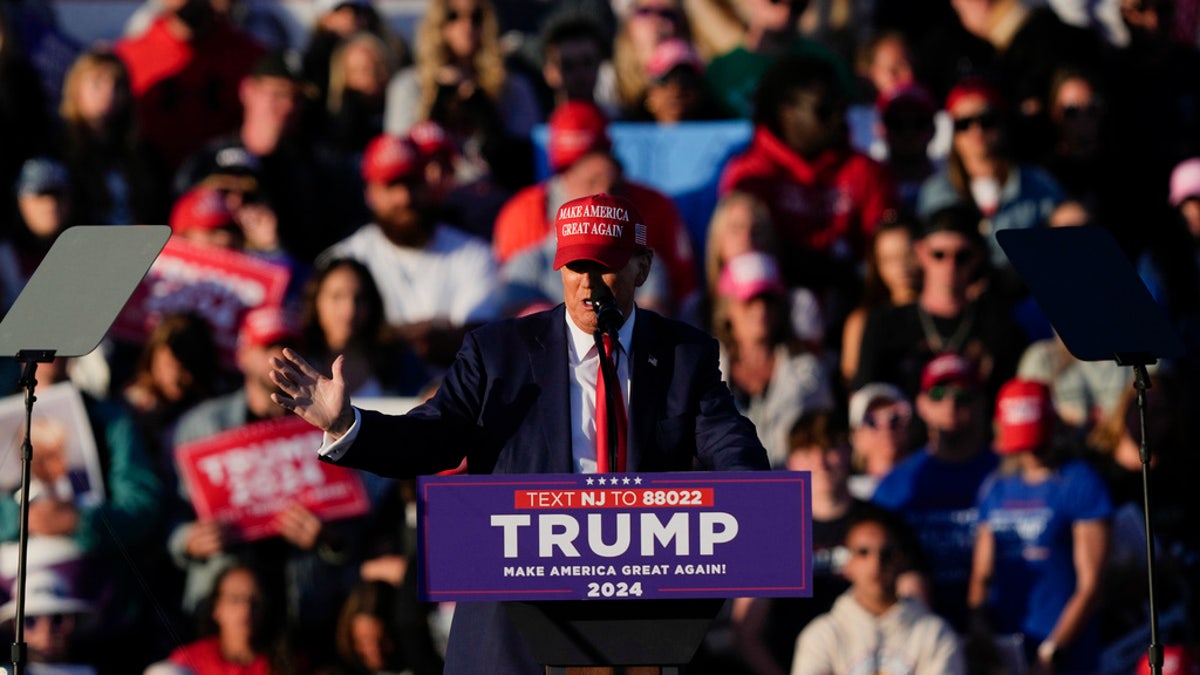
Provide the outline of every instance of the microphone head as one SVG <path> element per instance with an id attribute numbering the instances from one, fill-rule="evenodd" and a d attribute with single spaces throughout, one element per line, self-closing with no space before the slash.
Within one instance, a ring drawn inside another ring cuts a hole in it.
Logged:
<path id="1" fill-rule="evenodd" d="M 600 284 L 593 289 L 589 301 L 597 316 L 598 327 L 602 332 L 615 333 L 621 324 L 623 318 L 621 312 L 617 306 L 615 297 L 609 287 L 605 284 Z"/>

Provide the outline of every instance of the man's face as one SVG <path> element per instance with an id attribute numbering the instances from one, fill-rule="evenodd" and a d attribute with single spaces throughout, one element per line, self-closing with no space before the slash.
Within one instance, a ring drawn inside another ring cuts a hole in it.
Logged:
<path id="1" fill-rule="evenodd" d="M 814 494 L 831 494 L 844 485 L 849 475 L 849 454 L 847 448 L 841 444 L 830 447 L 823 447 L 819 445 L 812 445 L 807 447 L 792 448 L 787 459 L 787 469 L 793 471 L 810 471 Z"/>
<path id="2" fill-rule="evenodd" d="M 548 84 L 554 89 L 561 91 L 568 100 L 593 101 L 601 59 L 598 47 L 593 41 L 586 39 L 572 39 L 563 42 L 555 47 L 548 48 L 543 73 Z"/>
<path id="3" fill-rule="evenodd" d="M 613 193 L 621 178 L 620 169 L 615 160 L 607 153 L 598 151 L 587 154 L 561 172 L 560 179 L 564 193 L 564 197 L 568 200 L 599 193 Z"/>
<path id="4" fill-rule="evenodd" d="M 930 233 L 914 244 L 914 249 L 922 274 L 924 284 L 929 287 L 951 292 L 961 291 L 971 284 L 975 277 L 976 271 L 981 259 L 981 253 L 972 246 L 970 240 L 962 234 L 948 231 Z"/>
<path id="5" fill-rule="evenodd" d="M 397 180 L 390 183 L 368 182 L 366 188 L 366 200 L 377 222 L 389 239 L 399 245 L 407 245 L 416 238 L 424 236 L 423 225 L 423 209 L 426 192 L 423 182 L 414 178 Z"/>
<path id="6" fill-rule="evenodd" d="M 566 264 L 560 270 L 563 283 L 564 299 L 569 316 L 579 329 L 592 334 L 597 328 L 597 317 L 589 301 L 594 290 L 605 284 L 609 287 L 623 316 L 627 318 L 632 310 L 635 291 L 645 282 L 650 270 L 652 255 L 647 252 L 633 256 L 624 268 L 615 270 L 591 261 L 577 261 Z"/>
<path id="7" fill-rule="evenodd" d="M 779 108 L 781 134 L 786 144 L 802 157 L 810 159 L 841 142 L 845 135 L 845 103 L 822 83 L 796 90 L 789 102 Z"/>
<path id="8" fill-rule="evenodd" d="M 876 474 L 875 469 L 884 470 L 893 466 L 907 447 L 909 430 L 911 419 L 911 408 L 907 402 L 886 400 L 869 407 L 864 420 L 853 432 L 853 440 L 856 451 L 866 460 L 868 473 Z"/>
<path id="9" fill-rule="evenodd" d="M 279 130 L 288 129 L 295 120 L 298 109 L 298 95 L 297 86 L 289 79 L 278 77 L 246 78 L 240 89 L 240 97 L 246 118 L 269 123 Z"/>
<path id="10" fill-rule="evenodd" d="M 869 606 L 888 604 L 894 599 L 896 579 L 900 568 L 898 552 L 895 543 L 880 524 L 872 522 L 863 522 L 853 527 L 847 534 L 845 542 L 849 555 L 842 574 L 851 582 L 854 596 Z"/>
<path id="11" fill-rule="evenodd" d="M 973 435 L 984 421 L 982 406 L 983 397 L 979 387 L 954 383 L 948 383 L 933 386 L 919 394 L 917 400 L 918 412 L 931 434 L 937 433 L 943 440 L 952 441 L 957 438 Z"/>

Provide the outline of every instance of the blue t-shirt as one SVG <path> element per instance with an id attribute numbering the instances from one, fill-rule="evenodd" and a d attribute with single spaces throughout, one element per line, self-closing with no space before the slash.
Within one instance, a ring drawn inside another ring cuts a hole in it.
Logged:
<path id="1" fill-rule="evenodd" d="M 989 525 L 995 541 L 995 557 L 989 595 L 989 605 L 996 630 L 1024 634 L 1036 644 L 1045 639 L 1052 630 L 1076 585 L 1073 551 L 1073 525 L 1077 522 L 1108 518 L 1113 510 L 1107 489 L 1100 476 L 1083 460 L 1071 460 L 1060 467 L 1046 480 L 1036 484 L 1026 484 L 1019 474 L 995 475 L 988 480 L 981 493 L 978 518 Z M 1085 637 L 1097 637 L 1094 630 L 1085 632 L 1071 646 L 1070 653 L 1098 653 L 1099 644 L 1084 645 Z"/>
<path id="2" fill-rule="evenodd" d="M 960 631 L 966 628 L 966 596 L 971 567 L 977 515 L 976 506 L 982 485 L 998 464 L 998 457 L 988 449 L 965 461 L 952 462 L 934 457 L 925 448 L 898 465 L 881 481 L 872 498 L 874 503 L 900 514 L 915 531 L 929 565 L 932 608 Z"/>

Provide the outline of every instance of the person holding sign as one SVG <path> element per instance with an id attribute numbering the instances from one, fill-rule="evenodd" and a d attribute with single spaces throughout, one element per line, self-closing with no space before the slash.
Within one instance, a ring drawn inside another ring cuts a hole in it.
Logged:
<path id="1" fill-rule="evenodd" d="M 739 414 L 719 372 L 717 342 L 696 329 L 635 306 L 632 296 L 648 276 L 654 255 L 646 246 L 647 226 L 630 202 L 607 193 L 571 200 L 558 209 L 555 224 L 558 246 L 554 264 L 563 277 L 563 303 L 548 311 L 489 324 L 470 333 L 434 398 L 403 416 L 390 416 L 354 408 L 347 394 L 340 359 L 333 364 L 331 377 L 321 373 L 290 349 L 273 358 L 270 376 L 279 390 L 274 401 L 327 433 L 319 454 L 328 461 L 393 477 L 433 473 L 456 467 L 465 458 L 470 473 L 589 473 L 603 470 L 607 453 L 597 451 L 596 403 L 606 399 L 596 394 L 599 361 L 594 334 L 608 315 L 603 298 L 610 292 L 615 306 L 615 368 L 622 401 L 628 401 L 627 425 L 616 427 L 618 439 L 625 437 L 624 454 L 616 457 L 616 469 L 640 472 L 660 471 L 768 469 L 766 454 L 752 424 Z M 447 673 L 541 672 L 498 604 L 461 602 L 456 609 L 447 653 Z"/>

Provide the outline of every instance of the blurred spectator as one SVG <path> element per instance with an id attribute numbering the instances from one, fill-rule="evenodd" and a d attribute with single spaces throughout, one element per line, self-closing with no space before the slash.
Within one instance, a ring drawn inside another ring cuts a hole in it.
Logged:
<path id="1" fill-rule="evenodd" d="M 931 157 L 930 145 L 937 132 L 937 107 L 928 91 L 919 85 L 910 85 L 880 97 L 876 104 L 878 110 L 880 136 L 885 148 L 886 165 L 897 182 L 899 203 L 906 212 L 915 212 L 920 190 L 924 182 L 934 174 L 937 168 Z"/>
<path id="2" fill-rule="evenodd" d="M 1004 384 L 997 398 L 995 413 L 995 449 L 1004 459 L 1000 468 L 980 489 L 979 515 L 968 601 L 980 639 L 992 640 L 991 634 L 1021 634 L 1025 662 L 1046 673 L 1095 673 L 1098 663 L 1100 636 L 1096 612 L 1100 602 L 1100 577 L 1109 541 L 1112 506 L 1106 487 L 1098 474 L 1083 460 L 1067 457 L 1055 439 L 1057 422 L 1049 388 L 1039 382 L 1015 379 Z"/>
<path id="3" fill-rule="evenodd" d="M 899 527 L 889 515 L 869 511 L 851 522 L 845 537 L 845 547 L 848 551 L 842 573 L 852 585 L 837 600 L 829 612 L 816 618 L 806 627 L 797 640 L 791 674 L 796 675 L 849 675 L 860 672 L 902 672 L 920 674 L 964 675 L 967 671 L 962 645 L 953 628 L 919 601 L 898 596 L 897 583 L 908 562 L 903 554 Z"/>
<path id="4" fill-rule="evenodd" d="M 172 234 L 198 246 L 240 251 L 245 243 L 245 236 L 237 221 L 235 212 L 222 193 L 214 189 L 202 186 L 190 190 L 182 195 L 173 206 L 169 224 L 172 230 Z"/>
<path id="5" fill-rule="evenodd" d="M 437 221 L 423 158 L 410 140 L 384 134 L 371 141 L 364 154 L 361 173 L 366 184 L 366 200 L 376 219 L 322 253 L 318 265 L 335 257 L 348 257 L 362 262 L 370 271 L 384 300 L 386 320 L 399 337 L 409 343 L 426 364 L 443 368 L 452 361 L 467 329 L 499 316 L 493 298 L 498 270 L 485 241 Z"/>
<path id="6" fill-rule="evenodd" d="M 690 240 L 678 209 L 670 197 L 648 186 L 624 178 L 607 133 L 607 120 L 595 105 L 572 100 L 554 111 L 550 118 L 548 152 L 552 177 L 520 191 L 505 204 L 497 217 L 493 234 L 493 252 L 502 264 L 524 249 L 546 244 L 546 238 L 554 235 L 552 225 L 558 207 L 570 199 L 602 192 L 609 192 L 629 199 L 648 222 L 654 224 L 647 233 L 647 242 L 666 271 L 669 284 L 668 303 L 659 308 L 669 315 L 696 289 L 696 269 Z"/>
<path id="7" fill-rule="evenodd" d="M 142 437 L 146 442 L 153 466 L 163 480 L 170 482 L 174 480 L 172 441 L 175 425 L 181 415 L 193 406 L 221 392 L 225 386 L 210 325 L 197 314 L 167 314 L 162 317 L 142 347 L 133 377 L 123 389 L 123 400 L 130 406 Z"/>
<path id="8" fill-rule="evenodd" d="M 748 149 L 728 162 L 720 178 L 720 194 L 739 188 L 765 201 L 777 229 L 777 237 L 786 254 L 780 258 L 788 284 L 809 287 L 819 295 L 827 321 L 826 340 L 840 346 L 840 329 L 845 315 L 857 300 L 857 265 L 864 257 L 869 237 L 895 206 L 894 182 L 879 163 L 848 147 L 844 114 L 846 99 L 834 68 L 826 61 L 810 57 L 785 57 L 774 63 L 762 78 L 756 94 L 753 138 Z"/>
<path id="9" fill-rule="evenodd" d="M 788 458 L 788 433 L 796 419 L 802 414 L 834 408 L 831 377 L 815 354 L 791 335 L 784 284 L 774 257 L 764 252 L 747 252 L 726 262 L 718 283 L 711 332 L 717 337 L 721 347 L 721 371 L 741 411 L 752 421 L 774 468 L 783 468 Z"/>
<path id="10" fill-rule="evenodd" d="M 902 391 L 893 385 L 885 383 L 869 383 L 850 395 L 848 407 L 852 466 L 855 473 L 848 478 L 849 493 L 857 499 L 871 500 L 879 482 L 910 454 L 911 440 L 912 405 Z"/>
<path id="11" fill-rule="evenodd" d="M 211 594 L 207 597 L 199 614 L 198 639 L 181 645 L 171 653 L 167 660 L 171 664 L 186 668 L 196 675 L 211 673 L 240 673 L 246 675 L 281 675 L 285 673 L 303 674 L 309 671 L 308 664 L 289 650 L 276 634 L 279 625 L 271 623 L 280 607 L 271 605 L 272 599 L 264 593 L 260 580 L 261 573 L 246 565 L 232 564 L 215 578 Z"/>
<path id="12" fill-rule="evenodd" d="M 863 290 L 859 305 L 850 312 L 843 324 L 840 367 L 841 376 L 846 383 L 852 381 L 858 369 L 863 334 L 869 313 L 879 307 L 899 307 L 915 302 L 918 279 L 910 223 L 900 220 L 891 220 L 880 224 L 872 236 L 866 257 Z"/>
<path id="13" fill-rule="evenodd" d="M 599 21 L 589 15 L 578 11 L 550 17 L 542 31 L 542 77 L 551 94 L 551 100 L 548 107 L 551 111 L 569 101 L 580 101 L 596 104 L 610 120 L 620 114 L 615 95 L 615 77 L 611 60 L 607 57 L 610 49 Z"/>
<path id="14" fill-rule="evenodd" d="M 21 164 L 15 187 L 17 206 L 17 219 L 12 233 L 0 241 L 0 314 L 4 314 L 16 299 L 61 232 L 71 225 L 70 180 L 68 172 L 61 162 L 47 157 L 35 157 Z"/>
<path id="15" fill-rule="evenodd" d="M 896 307 L 882 306 L 869 313 L 864 328 L 858 368 L 851 386 L 858 387 L 870 382 L 884 381 L 896 384 L 910 397 L 917 394 L 922 365 L 935 356 L 947 352 L 963 355 L 972 360 L 989 397 L 1014 374 L 1019 357 L 1028 341 L 1012 318 L 1010 309 L 994 291 L 985 289 L 985 245 L 978 229 L 979 213 L 969 206 L 960 204 L 938 211 L 925 222 L 913 249 L 921 273 L 916 302 Z"/>
<path id="16" fill-rule="evenodd" d="M 244 111 L 240 124 L 228 134 L 212 139 L 188 158 L 175 177 L 175 191 L 180 194 L 213 175 L 237 174 L 255 178 L 254 200 L 269 206 L 276 218 L 280 248 L 301 263 L 310 263 L 317 254 L 353 225 L 349 218 L 354 212 L 351 184 L 337 172 L 342 167 L 324 155 L 300 134 L 299 117 L 306 101 L 305 85 L 284 54 L 274 52 L 257 59 L 239 85 L 237 95 Z"/>
<path id="17" fill-rule="evenodd" d="M 834 72 L 830 86 L 837 89 L 840 97 L 850 97 L 854 89 L 853 81 L 848 65 L 821 44 L 803 37 L 798 32 L 800 15 L 808 4 L 805 0 L 743 0 L 739 3 L 745 28 L 740 43 L 731 49 L 710 58 L 706 74 L 709 85 L 726 115 L 758 121 L 763 113 L 773 116 L 775 111 L 763 111 L 755 93 L 767 71 L 778 59 L 799 57 L 824 61 Z M 792 92 L 776 92 L 789 97 Z"/>
<path id="18" fill-rule="evenodd" d="M 186 574 L 181 602 L 184 615 L 203 620 L 202 598 L 216 589 L 218 575 L 234 561 L 253 565 L 260 575 L 259 582 L 270 606 L 282 612 L 279 622 L 267 624 L 273 629 L 282 628 L 311 657 L 319 660 L 325 652 L 332 652 L 331 638 L 338 608 L 356 573 L 353 549 L 356 533 L 365 522 L 358 518 L 324 523 L 311 511 L 296 502 L 274 516 L 279 535 L 249 542 L 239 541 L 228 525 L 213 519 L 198 517 L 192 506 L 192 490 L 177 466 L 179 499 L 167 546 L 175 565 Z M 239 389 L 196 405 L 179 419 L 174 439 L 174 448 L 258 421 L 283 417 L 287 413 L 269 399 L 275 388 L 267 377 L 270 357 L 280 355 L 285 347 L 299 348 L 299 330 L 288 314 L 278 308 L 264 307 L 247 312 L 240 328 L 236 357 L 244 381 Z"/>
<path id="19" fill-rule="evenodd" d="M 103 485 L 94 492 L 81 492 L 78 480 L 53 480 L 54 473 L 75 471 L 65 461 L 66 428 L 57 421 L 46 437 L 36 437 L 37 424 L 30 428 L 31 442 L 36 451 L 30 473 L 43 476 L 29 486 L 28 537 L 69 539 L 82 556 L 87 581 L 80 579 L 80 593 L 85 591 L 104 618 L 79 634 L 76 645 L 88 662 L 120 673 L 145 664 L 147 644 L 121 651 L 111 651 L 109 641 L 134 632 L 150 629 L 157 617 L 151 618 L 144 579 L 156 577 L 154 546 L 160 541 L 166 493 L 154 470 L 130 410 L 118 401 L 97 398 L 80 390 L 83 406 L 94 442 Z M 0 499 L 0 541 L 16 542 L 19 535 L 19 499 Z M 60 357 L 37 368 L 37 389 L 44 389 L 67 380 L 68 359 Z M 57 461 L 50 448 L 63 449 Z"/>
<path id="20" fill-rule="evenodd" d="M 336 357 L 342 357 L 342 372 L 347 384 L 347 391 L 354 397 L 415 396 L 430 378 L 415 356 L 401 344 L 397 344 L 388 337 L 383 300 L 368 267 L 354 259 L 331 259 L 308 280 L 301 311 L 302 351 L 311 362 L 328 369 Z"/>
<path id="21" fill-rule="evenodd" d="M 329 70 L 328 92 L 324 101 L 326 117 L 325 135 L 336 151 L 348 156 L 359 156 L 368 142 L 383 131 L 383 121 L 386 87 L 395 70 L 392 56 L 384 42 L 372 33 L 360 32 L 343 39 L 332 55 Z"/>
<path id="22" fill-rule="evenodd" d="M 50 150 L 51 132 L 47 115 L 46 93 L 35 70 L 22 50 L 19 38 L 19 27 L 12 24 L 6 4 L 5 11 L 0 12 L 0 128 L 10 131 L 0 135 L 0 191 L 0 224 L 0 236 L 9 234 L 6 220 L 14 205 L 8 188 L 13 185 L 25 160 Z"/>
<path id="23" fill-rule="evenodd" d="M 901 90 L 915 84 L 913 57 L 904 33 L 893 30 L 884 30 L 859 47 L 855 64 L 858 75 L 870 84 L 869 98 L 888 100 Z"/>
<path id="24" fill-rule="evenodd" d="M 1016 375 L 1020 378 L 1042 382 L 1051 388 L 1053 405 L 1060 422 L 1076 432 L 1077 440 L 1081 439 L 1097 424 L 1111 414 L 1132 382 L 1132 372 L 1128 368 L 1118 365 L 1113 361 L 1082 361 L 1072 355 L 1056 333 L 1052 338 L 1035 341 L 1026 348 L 1018 364 Z"/>
<path id="25" fill-rule="evenodd" d="M 987 404 L 974 367 L 966 358 L 955 354 L 941 354 L 923 368 L 920 391 L 916 398 L 916 411 L 927 428 L 928 442 L 881 480 L 873 496 L 873 502 L 903 516 L 919 538 L 930 575 L 929 606 L 961 632 L 967 628 L 967 596 L 977 515 L 976 507 L 979 490 L 985 479 L 998 465 L 998 457 L 989 449 Z"/>
<path id="26" fill-rule="evenodd" d="M 846 63 L 852 63 L 861 45 L 867 41 L 874 31 L 873 18 L 876 0 L 808 0 L 804 5 L 797 22 L 800 35 L 824 46 Z"/>
<path id="27" fill-rule="evenodd" d="M 242 80 L 263 53 L 262 46 L 215 10 L 213 0 L 163 0 L 161 13 L 143 34 L 122 39 L 115 44 L 115 54 L 127 65 L 136 113 L 144 138 L 161 153 L 168 168 L 174 170 L 186 156 L 200 148 L 208 139 L 236 128 L 242 112 L 237 93 Z"/>
<path id="28" fill-rule="evenodd" d="M 349 37 L 364 32 L 374 35 L 382 41 L 389 55 L 387 61 L 396 68 L 411 65 L 411 54 L 408 46 L 403 39 L 390 30 L 388 23 L 371 0 L 320 0 L 315 7 L 315 17 L 302 58 L 302 71 L 304 80 L 316 88 L 316 100 L 327 101 L 331 64 L 334 51 Z"/>
<path id="29" fill-rule="evenodd" d="M 93 603 L 83 598 L 69 576 L 52 567 L 30 569 L 26 580 L 24 612 L 24 642 L 27 648 L 25 664 L 32 673 L 57 672 L 60 667 L 73 675 L 95 675 L 97 671 L 83 662 L 86 655 L 80 652 L 80 626 L 94 619 L 97 608 Z M 6 633 L 15 629 L 17 584 L 14 580 L 10 601 L 0 607 L 0 615 L 6 623 Z"/>
<path id="30" fill-rule="evenodd" d="M 1189 452 L 1194 433 L 1189 411 L 1194 410 L 1195 393 L 1177 373 L 1161 366 L 1150 368 L 1145 404 L 1145 438 L 1147 484 L 1143 484 L 1141 416 L 1134 387 L 1130 384 L 1111 413 L 1094 428 L 1087 441 L 1097 467 L 1103 474 L 1115 508 L 1112 520 L 1112 535 L 1102 578 L 1101 639 L 1105 673 L 1129 672 L 1146 652 L 1146 638 L 1149 634 L 1150 609 L 1146 589 L 1148 566 L 1145 499 L 1151 497 L 1150 525 L 1155 553 L 1155 579 L 1161 641 L 1167 644 L 1192 641 L 1196 611 L 1197 552 L 1200 548 L 1194 525 L 1200 513 L 1189 482 L 1197 467 L 1194 453 Z"/>
<path id="31" fill-rule="evenodd" d="M 419 120 L 437 121 L 455 143 L 461 159 L 457 166 L 459 181 L 465 183 L 487 176 L 513 190 L 532 182 L 531 130 L 541 119 L 535 90 L 522 74 L 505 70 L 498 30 L 498 17 L 491 0 L 432 0 L 416 33 L 416 64 L 397 73 L 388 86 L 385 120 L 386 133 L 404 135 Z"/>
<path id="32" fill-rule="evenodd" d="M 78 222 L 85 224 L 113 225 L 161 223 L 165 221 L 167 208 L 167 184 L 161 158 L 143 141 L 134 116 L 132 92 L 124 63 L 111 52 L 103 49 L 94 49 L 80 54 L 68 72 L 64 83 L 60 113 L 63 125 L 60 140 L 60 150 L 72 178 L 71 200 Z"/>
<path id="33" fill-rule="evenodd" d="M 214 0 L 212 4 L 215 12 L 252 38 L 264 47 L 271 50 L 291 50 L 290 37 L 285 17 L 286 13 L 272 0 Z M 125 22 L 123 32 L 125 37 L 135 37 L 144 34 L 155 20 L 163 11 L 164 0 L 142 0 L 141 4 Z"/>
<path id="34" fill-rule="evenodd" d="M 872 507 L 868 503 L 852 498 L 847 489 L 850 459 L 844 429 L 839 429 L 832 414 L 824 410 L 802 414 L 790 429 L 786 470 L 810 472 L 812 484 L 812 525 L 813 595 L 809 598 L 739 598 L 734 601 L 733 615 L 735 642 L 743 659 L 755 673 L 766 675 L 790 672 L 797 637 L 813 618 L 829 610 L 849 585 L 842 572 L 849 553 L 844 544 L 848 525 Z"/>
<path id="35" fill-rule="evenodd" d="M 1116 218 L 1109 219 L 1108 209 L 1120 207 L 1114 197 L 1123 193 L 1122 186 L 1108 176 L 1118 172 L 1116 159 L 1104 134 L 1111 132 L 1104 96 L 1100 92 L 1100 78 L 1076 68 L 1059 68 L 1054 74 L 1048 100 L 1048 117 L 1053 129 L 1053 142 L 1042 162 L 1063 188 L 1068 198 L 1077 201 L 1102 219 L 1102 223 L 1117 231 L 1123 224 Z"/>
<path id="36" fill-rule="evenodd" d="M 640 107 L 649 86 L 647 66 L 656 47 L 661 43 L 670 39 L 691 40 L 690 25 L 682 2 L 678 0 L 635 0 L 620 16 L 617 35 L 613 44 L 613 62 L 616 78 L 616 89 L 621 117 L 633 116 Z"/>
<path id="37" fill-rule="evenodd" d="M 691 45 L 685 40 L 673 38 L 659 43 L 654 49 L 646 66 L 647 85 L 639 109 L 631 112 L 630 117 L 635 120 L 652 121 L 662 125 L 669 125 L 681 122 L 716 119 L 721 117 L 704 79 L 704 63 Z"/>
<path id="38" fill-rule="evenodd" d="M 442 672 L 440 658 L 428 663 L 417 660 L 403 649 L 412 639 L 404 633 L 416 627 L 400 624 L 403 601 L 397 597 L 397 590 L 387 582 L 377 580 L 361 582 L 350 591 L 341 609 L 335 638 L 338 645 L 339 667 L 329 670 L 330 675 L 365 675 L 407 672 L 416 675 L 429 675 Z"/>
<path id="39" fill-rule="evenodd" d="M 968 78 L 956 84 L 946 99 L 945 108 L 953 119 L 954 138 L 947 166 L 922 184 L 917 201 L 917 215 L 925 219 L 939 209 L 955 203 L 966 202 L 977 208 L 985 219 L 978 225 L 987 242 L 991 264 L 998 269 L 1009 269 L 1008 258 L 995 239 L 994 232 L 1005 229 L 1041 227 L 1067 196 L 1056 181 L 1043 169 L 1016 161 L 1011 152 L 1011 139 L 1005 126 L 1006 104 L 998 88 L 981 78 Z"/>

